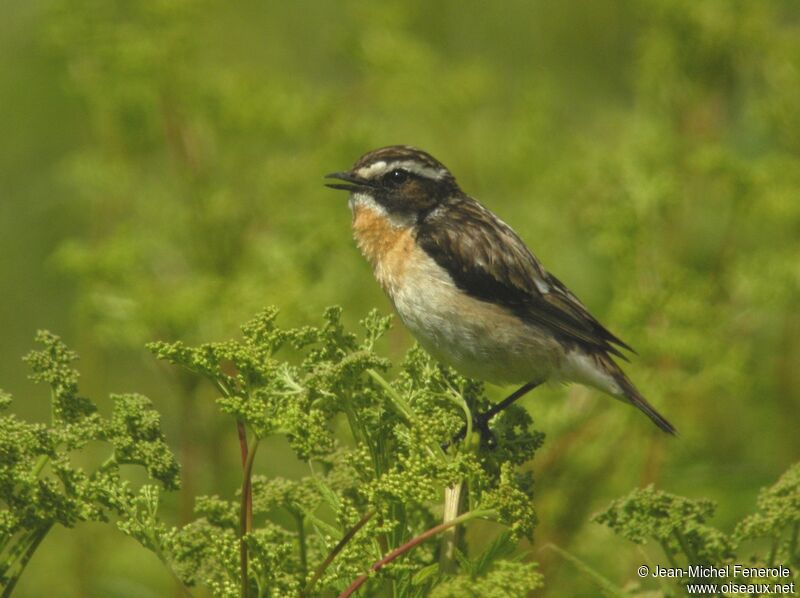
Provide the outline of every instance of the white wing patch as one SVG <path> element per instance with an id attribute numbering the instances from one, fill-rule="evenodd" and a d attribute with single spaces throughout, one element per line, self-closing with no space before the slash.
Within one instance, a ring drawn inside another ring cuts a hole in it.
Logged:
<path id="1" fill-rule="evenodd" d="M 534 280 L 535 285 L 540 293 L 544 294 L 549 292 L 551 288 L 549 284 L 535 275 Z"/>

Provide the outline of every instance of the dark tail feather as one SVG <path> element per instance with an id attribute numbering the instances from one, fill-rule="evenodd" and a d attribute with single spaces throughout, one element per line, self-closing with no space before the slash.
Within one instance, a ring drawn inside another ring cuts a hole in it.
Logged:
<path id="1" fill-rule="evenodd" d="M 678 436 L 676 428 L 653 407 L 639 392 L 633 384 L 616 364 L 609 358 L 608 361 L 612 363 L 611 372 L 613 376 L 624 392 L 624 397 L 619 397 L 627 401 L 647 415 L 661 430 L 672 435 Z"/>

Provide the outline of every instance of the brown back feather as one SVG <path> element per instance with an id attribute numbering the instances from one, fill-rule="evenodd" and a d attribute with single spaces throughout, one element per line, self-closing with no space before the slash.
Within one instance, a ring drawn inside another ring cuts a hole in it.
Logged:
<path id="1" fill-rule="evenodd" d="M 602 351 L 626 358 L 619 348 L 632 349 L 598 322 L 578 299 L 555 277 L 548 273 L 512 229 L 472 198 L 464 196 L 450 201 L 432 212 L 417 226 L 417 242 L 437 263 L 448 271 L 458 287 L 471 296 L 505 306 L 521 318 L 549 329 L 560 341 L 578 345 L 591 352 Z"/>

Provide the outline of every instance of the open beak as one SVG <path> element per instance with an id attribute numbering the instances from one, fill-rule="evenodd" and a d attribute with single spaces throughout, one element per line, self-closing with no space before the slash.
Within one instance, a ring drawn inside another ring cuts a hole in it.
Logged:
<path id="1" fill-rule="evenodd" d="M 358 191 L 375 185 L 349 172 L 336 172 L 325 175 L 325 178 L 336 179 L 343 181 L 350 184 L 332 183 L 326 183 L 326 186 L 333 189 L 346 190 L 352 192 Z"/>

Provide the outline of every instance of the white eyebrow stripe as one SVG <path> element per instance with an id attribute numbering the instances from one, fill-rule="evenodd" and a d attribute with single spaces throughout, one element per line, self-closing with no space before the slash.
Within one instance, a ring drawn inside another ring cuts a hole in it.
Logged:
<path id="1" fill-rule="evenodd" d="M 386 172 L 386 161 L 379 161 L 367 166 L 358 169 L 357 174 L 360 177 L 366 179 L 370 179 L 381 175 Z"/>
<path id="2" fill-rule="evenodd" d="M 380 161 L 374 163 L 368 166 L 360 168 L 357 172 L 357 175 L 366 179 L 375 179 L 392 170 L 399 169 L 404 169 L 419 176 L 435 180 L 439 180 L 445 177 L 448 172 L 442 168 L 434 168 L 423 165 L 413 160 L 399 160 L 390 162 Z"/>

